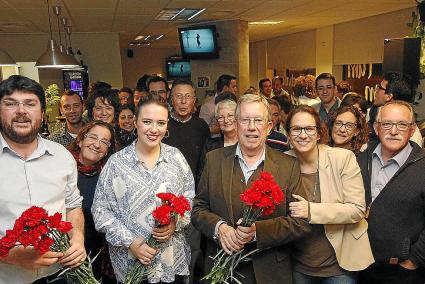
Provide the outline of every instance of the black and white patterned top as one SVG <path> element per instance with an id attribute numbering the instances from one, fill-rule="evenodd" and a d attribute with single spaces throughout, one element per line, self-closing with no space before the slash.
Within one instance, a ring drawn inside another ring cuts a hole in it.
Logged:
<path id="1" fill-rule="evenodd" d="M 48 139 L 55 142 L 60 144 L 66 147 L 74 141 L 75 139 L 74 137 L 70 135 L 67 129 L 66 123 L 62 122 L 58 123 L 57 122 L 51 131 L 51 135 L 46 138 Z"/>
<path id="2" fill-rule="evenodd" d="M 110 255 L 114 271 L 119 281 L 123 281 L 136 260 L 128 248 L 136 237 L 142 237 L 147 240 L 150 236 L 154 222 L 151 212 L 162 203 L 154 194 L 161 192 L 169 192 L 179 195 L 184 195 L 189 201 L 191 205 L 195 192 L 194 179 L 190 168 L 181 152 L 176 148 L 161 143 L 160 156 L 154 168 L 149 170 L 137 159 L 135 145 L 137 141 L 111 156 L 102 171 L 96 189 L 92 210 L 96 228 L 98 231 L 106 233 L 106 239 L 109 243 Z M 174 281 L 176 275 L 189 275 L 190 253 L 190 248 L 184 232 L 190 221 L 190 212 L 187 212 L 184 218 L 180 218 L 177 223 L 175 232 L 169 241 L 161 245 L 160 251 L 154 259 L 154 274 L 149 276 L 148 280 L 152 283 Z"/>

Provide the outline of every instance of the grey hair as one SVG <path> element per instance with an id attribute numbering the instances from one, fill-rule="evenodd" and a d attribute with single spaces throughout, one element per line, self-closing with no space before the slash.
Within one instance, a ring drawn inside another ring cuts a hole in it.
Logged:
<path id="1" fill-rule="evenodd" d="M 261 103 L 263 104 L 267 111 L 267 114 L 266 114 L 268 121 L 271 121 L 272 119 L 271 112 L 270 114 L 269 104 L 267 101 L 266 97 L 262 96 L 264 95 L 250 94 L 243 94 L 238 100 L 236 111 L 236 118 L 240 118 L 240 107 L 242 103 L 252 103 L 256 102 Z"/>
<path id="2" fill-rule="evenodd" d="M 416 122 L 414 120 L 414 110 L 411 104 L 405 101 L 397 100 L 393 100 L 388 102 L 383 106 L 379 107 L 378 112 L 376 117 L 376 121 L 379 122 L 381 121 L 381 115 L 382 109 L 390 105 L 394 105 L 403 106 L 409 109 L 410 115 L 411 117 L 410 122 L 412 123 Z"/>
<path id="3" fill-rule="evenodd" d="M 226 107 L 233 110 L 234 113 L 236 111 L 237 103 L 235 101 L 231 100 L 222 100 L 224 101 L 220 101 L 215 107 L 215 118 L 218 118 L 218 113 L 220 109 Z"/>

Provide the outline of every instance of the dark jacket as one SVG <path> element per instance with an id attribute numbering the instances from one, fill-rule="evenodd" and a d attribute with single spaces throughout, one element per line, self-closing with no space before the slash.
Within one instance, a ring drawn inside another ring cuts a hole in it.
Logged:
<path id="1" fill-rule="evenodd" d="M 198 168 L 196 181 L 197 180 L 199 181 L 202 174 L 205 163 L 206 155 L 209 152 L 216 149 L 224 147 L 224 138 L 222 135 L 219 137 L 209 137 L 206 141 L 202 150 Z"/>
<path id="2" fill-rule="evenodd" d="M 360 154 L 357 159 L 362 173 L 364 185 L 366 193 L 366 203 L 370 208 L 368 219 L 369 226 L 368 232 L 372 250 L 376 262 L 386 263 L 397 261 L 401 261 L 409 259 L 419 266 L 425 267 L 425 151 L 414 142 L 410 142 L 413 149 L 407 160 L 385 186 L 372 204 L 371 191 L 372 153 L 379 143 L 374 142 L 369 144 L 367 150 Z"/>
<path id="3" fill-rule="evenodd" d="M 210 271 L 213 262 L 207 256 L 214 256 L 220 247 L 214 239 L 214 232 L 217 222 L 221 220 L 232 226 L 236 226 L 236 222 L 239 218 L 233 208 L 242 201 L 238 199 L 232 199 L 232 195 L 234 176 L 236 146 L 236 145 L 213 150 L 207 154 L 205 166 L 194 202 L 191 221 L 195 227 L 206 237 L 205 262 L 205 272 Z M 288 216 L 287 205 L 283 201 L 275 210 L 272 215 L 262 217 L 256 223 L 256 238 L 255 247 L 261 251 L 251 258 L 255 276 L 254 283 L 263 284 L 288 284 L 292 283 L 292 272 L 290 256 L 290 245 L 292 241 L 302 237 L 312 229 L 305 220 Z M 299 165 L 295 158 L 288 156 L 266 146 L 264 170 L 270 172 L 284 191 L 287 202 L 292 201 L 292 193 L 306 197 L 304 189 L 299 186 L 300 174 Z M 244 279 L 241 283 L 252 283 L 252 279 Z"/>

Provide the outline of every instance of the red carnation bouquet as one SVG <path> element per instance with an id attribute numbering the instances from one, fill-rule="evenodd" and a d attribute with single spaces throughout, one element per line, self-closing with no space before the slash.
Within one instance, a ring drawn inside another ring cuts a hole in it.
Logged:
<path id="1" fill-rule="evenodd" d="M 275 211 L 275 206 L 280 204 L 284 198 L 284 194 L 282 190 L 269 172 L 263 171 L 258 179 L 253 182 L 251 187 L 245 190 L 240 196 L 241 201 L 246 205 L 240 226 L 249 227 L 262 215 L 265 216 L 270 215 Z M 237 273 L 240 277 L 244 277 L 235 271 L 235 270 L 241 262 L 250 260 L 249 256 L 257 251 L 257 249 L 245 254 L 243 249 L 229 256 L 222 248 L 213 258 L 214 264 L 210 272 L 201 279 L 204 280 L 210 280 L 212 284 L 217 283 L 228 283 L 232 282 L 241 283 L 236 277 Z"/>
<path id="2" fill-rule="evenodd" d="M 171 193 L 159 193 L 155 195 L 162 200 L 162 205 L 157 207 L 152 213 L 152 215 L 155 221 L 155 227 L 165 226 L 171 223 L 172 220 L 176 220 L 180 217 L 184 216 L 185 212 L 191 210 L 190 205 L 187 199 L 183 196 L 177 196 Z M 137 261 L 132 267 L 130 271 L 127 275 L 125 279 L 124 284 L 130 284 L 139 283 L 147 279 L 147 277 L 151 272 L 152 267 L 143 265 L 140 261 Z M 157 248 L 159 246 L 159 242 L 151 236 L 147 241 L 147 245 L 153 248 Z"/>
<path id="3" fill-rule="evenodd" d="M 26 248 L 31 246 L 41 254 L 51 251 L 65 253 L 71 245 L 69 237 L 67 233 L 73 228 L 71 222 L 62 221 L 62 213 L 56 213 L 51 216 L 49 216 L 46 210 L 40 207 L 33 206 L 23 212 L 21 216 L 16 220 L 12 230 L 6 230 L 6 235 L 0 239 L 0 257 L 7 257 L 10 251 L 13 247 L 21 245 Z M 75 268 L 68 267 L 61 272 L 58 277 L 62 277 L 66 279 L 67 283 L 86 284 L 99 284 L 100 282 L 95 279 L 92 269 L 92 263 L 96 257 L 92 261 L 89 257 L 81 265 Z"/>

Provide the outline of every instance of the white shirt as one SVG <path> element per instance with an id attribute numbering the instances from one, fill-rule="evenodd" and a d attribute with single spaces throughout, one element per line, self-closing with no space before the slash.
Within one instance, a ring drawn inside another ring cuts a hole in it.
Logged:
<path id="1" fill-rule="evenodd" d="M 66 209 L 81 207 L 82 198 L 77 187 L 77 179 L 78 175 L 76 163 L 71 154 L 60 144 L 38 137 L 38 144 L 36 149 L 26 161 L 10 148 L 0 131 L 0 237 L 4 236 L 7 229 L 12 229 L 15 221 L 25 210 L 32 206 L 39 206 L 47 210 L 50 216 L 59 211 L 66 220 Z M 59 265 L 54 265 L 47 268 L 31 271 L 12 265 L 0 262 L 0 284 L 31 283 L 38 279 L 54 273 L 60 269 Z"/>

